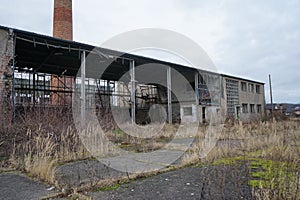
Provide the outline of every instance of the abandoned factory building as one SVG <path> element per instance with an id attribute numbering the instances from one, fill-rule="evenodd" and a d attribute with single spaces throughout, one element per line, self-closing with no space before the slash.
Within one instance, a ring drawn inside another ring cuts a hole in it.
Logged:
<path id="1" fill-rule="evenodd" d="M 120 52 L 103 48 L 98 48 L 102 56 L 95 56 L 94 63 L 99 68 L 104 65 L 109 65 L 100 77 L 92 70 L 84 71 L 86 58 L 92 54 L 94 46 L 63 39 L 38 34 L 21 30 L 0 26 L 0 121 L 13 120 L 24 107 L 70 107 L 78 84 L 84 82 L 84 90 L 81 89 L 81 105 L 85 110 L 92 106 L 88 99 L 91 94 L 96 96 L 93 103 L 97 109 L 109 111 L 110 107 L 127 108 L 131 113 L 131 120 L 141 123 L 147 123 L 147 113 L 153 105 L 162 105 L 165 109 L 165 113 L 169 122 L 176 122 L 180 120 L 205 122 L 209 120 L 212 115 L 223 111 L 227 117 L 239 118 L 244 121 L 262 117 L 264 113 L 265 102 L 264 89 L 264 83 L 241 78 L 193 68 L 177 64 L 126 53 L 120 56 Z M 148 64 L 151 69 L 151 63 L 158 63 L 167 67 L 160 72 L 166 79 L 166 85 L 153 84 L 138 78 L 138 66 Z M 178 87 L 186 88 L 186 85 L 178 84 L 172 70 L 179 72 L 188 82 L 192 90 L 188 90 L 183 104 L 179 104 L 171 89 Z M 86 102 L 82 98 L 87 98 Z M 124 75 L 126 78 L 121 79 Z"/>

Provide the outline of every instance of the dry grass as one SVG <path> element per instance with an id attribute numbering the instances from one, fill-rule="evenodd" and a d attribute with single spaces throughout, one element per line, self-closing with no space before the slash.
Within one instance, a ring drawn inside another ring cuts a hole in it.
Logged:
<path id="1" fill-rule="evenodd" d="M 287 160 L 291 160 L 299 158 L 300 152 L 300 123 L 293 121 L 280 121 L 282 122 L 273 121 L 271 122 L 262 122 L 250 124 L 237 123 L 232 126 L 224 126 L 217 143 L 214 143 L 214 138 L 209 141 L 209 128 L 204 126 L 199 127 L 198 134 L 194 143 L 188 154 L 195 159 L 207 145 L 207 141 L 212 142 L 213 148 L 202 161 L 211 162 L 217 159 L 232 156 L 239 156 L 248 153 L 260 151 L 261 152 L 259 156 L 270 159 Z"/>
<path id="2" fill-rule="evenodd" d="M 88 153 L 80 142 L 79 138 L 75 136 L 75 133 L 69 128 L 61 133 L 58 139 L 57 135 L 49 134 L 44 134 L 45 131 L 40 128 L 34 132 L 28 130 L 26 134 L 26 139 L 18 143 L 14 142 L 14 146 L 13 151 L 10 158 L 10 162 L 13 167 L 20 170 L 28 172 L 32 176 L 51 183 L 55 182 L 53 178 L 55 166 L 59 163 L 72 161 L 89 157 Z"/>
<path id="3" fill-rule="evenodd" d="M 44 138 L 39 136 L 33 140 L 24 144 L 14 144 L 13 152 L 10 159 L 11 163 L 15 168 L 24 170 L 30 173 L 31 176 L 37 177 L 45 181 L 52 182 L 52 169 L 54 165 L 55 161 L 52 156 L 54 149 L 56 145 L 51 139 L 50 137 Z M 26 137 L 31 137 L 31 131 L 27 131 Z"/>
<path id="4" fill-rule="evenodd" d="M 218 142 L 205 158 L 200 160 L 203 163 L 212 163 L 217 160 L 224 159 L 221 163 L 232 163 L 236 157 L 243 158 L 246 162 L 254 163 L 250 160 L 255 160 L 255 163 L 260 163 L 260 168 L 255 170 L 262 170 L 257 173 L 258 180 L 253 180 L 254 186 L 253 187 L 252 198 L 257 199 L 299 199 L 300 193 L 300 175 L 299 171 L 300 165 L 300 125 L 299 121 L 292 120 L 286 121 L 280 121 L 272 120 L 272 121 L 244 124 L 240 122 L 231 126 L 225 126 L 220 137 Z M 199 129 L 198 139 L 182 161 L 183 166 L 192 163 L 199 162 L 199 156 L 205 147 L 205 142 L 203 142 L 205 135 L 209 134 L 204 127 Z M 251 172 L 251 164 L 249 164 L 250 170 Z"/>
<path id="5" fill-rule="evenodd" d="M 53 117 L 53 113 L 45 113 L 43 117 L 44 121 L 40 119 L 41 115 L 35 115 L 32 118 L 27 115 L 19 125 L 11 127 L 5 127 L 0 131 L 5 133 L 5 138 L 0 140 L 0 147 L 4 149 L 9 149 L 10 161 L 15 168 L 26 171 L 31 175 L 47 182 L 54 183 L 53 176 L 55 166 L 62 163 L 84 159 L 91 158 L 90 152 L 97 158 L 102 157 L 118 155 L 121 149 L 137 152 L 147 152 L 162 148 L 172 148 L 165 145 L 175 138 L 186 138 L 190 137 L 188 130 L 183 130 L 179 135 L 175 135 L 180 125 L 172 125 L 166 124 L 159 133 L 150 138 L 144 139 L 131 136 L 119 129 L 107 131 L 105 135 L 99 134 L 100 130 L 91 126 L 79 135 L 73 124 L 66 120 L 62 120 L 63 112 L 56 113 L 57 117 Z M 181 166 L 189 165 L 195 163 L 211 163 L 219 159 L 240 156 L 263 159 L 286 163 L 296 179 L 291 181 L 282 178 L 280 174 L 276 175 L 272 184 L 279 187 L 267 188 L 262 186 L 253 190 L 252 195 L 257 199 L 280 199 L 280 197 L 287 197 L 291 199 L 298 199 L 294 196 L 300 194 L 299 170 L 297 170 L 300 165 L 300 122 L 295 120 L 285 121 L 273 121 L 260 122 L 245 124 L 240 122 L 230 125 L 226 124 L 221 132 L 222 125 L 210 127 L 206 125 L 200 126 L 194 142 L 191 148 L 187 151 L 182 160 Z M 293 188 L 293 190 L 281 190 L 288 187 Z M 113 148 L 115 144 L 122 149 Z M 10 148 L 8 144 L 13 144 Z"/>
<path id="6" fill-rule="evenodd" d="M 53 180 L 55 167 L 58 163 L 63 163 L 81 159 L 89 158 L 90 155 L 81 142 L 76 130 L 70 121 L 65 111 L 59 110 L 54 111 L 38 110 L 30 114 L 26 113 L 14 124 L 8 125 L 5 129 L 6 138 L 5 139 L 5 143 L 9 156 L 9 162 L 12 167 L 25 172 L 27 172 L 30 176 L 52 183 L 56 182 Z"/>

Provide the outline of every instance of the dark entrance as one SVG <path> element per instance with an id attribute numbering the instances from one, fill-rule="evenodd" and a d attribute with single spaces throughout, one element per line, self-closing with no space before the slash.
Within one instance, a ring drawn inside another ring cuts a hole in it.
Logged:
<path id="1" fill-rule="evenodd" d="M 202 107 L 202 122 L 205 123 L 206 123 L 206 107 Z"/>

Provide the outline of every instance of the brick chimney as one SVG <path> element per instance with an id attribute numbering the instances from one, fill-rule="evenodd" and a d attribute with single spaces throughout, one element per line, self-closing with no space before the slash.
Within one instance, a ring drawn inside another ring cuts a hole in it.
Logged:
<path id="1" fill-rule="evenodd" d="M 73 40 L 73 30 L 72 7 L 72 0 L 54 0 L 54 5 L 53 28 L 53 37 L 60 38 L 66 40 Z M 52 75 L 50 83 L 52 89 L 57 91 L 50 94 L 50 104 L 55 106 L 62 105 L 71 105 L 72 99 L 72 94 L 69 92 L 72 91 L 74 82 L 72 77 L 64 77 L 56 75 Z"/>
<path id="2" fill-rule="evenodd" d="M 59 38 L 67 40 L 73 40 L 73 29 L 72 10 L 72 0 L 54 0 L 54 8 L 53 27 L 53 36 Z"/>

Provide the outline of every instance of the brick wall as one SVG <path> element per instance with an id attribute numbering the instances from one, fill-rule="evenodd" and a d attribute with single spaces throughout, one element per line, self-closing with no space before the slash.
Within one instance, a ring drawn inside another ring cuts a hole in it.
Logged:
<path id="1" fill-rule="evenodd" d="M 9 31 L 5 30 L 0 30 L 0 125 L 7 124 L 5 123 L 10 123 L 12 118 L 11 96 L 12 92 L 12 70 L 11 68 L 13 56 L 13 43 L 14 39 L 13 35 L 9 35 Z"/>

